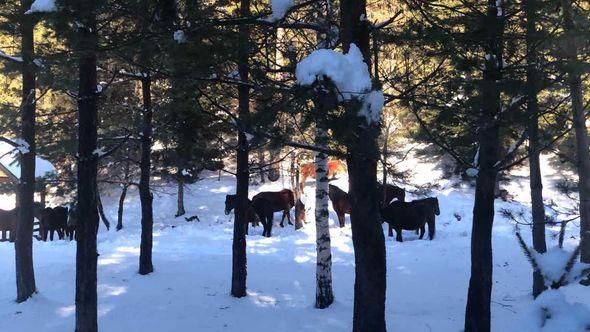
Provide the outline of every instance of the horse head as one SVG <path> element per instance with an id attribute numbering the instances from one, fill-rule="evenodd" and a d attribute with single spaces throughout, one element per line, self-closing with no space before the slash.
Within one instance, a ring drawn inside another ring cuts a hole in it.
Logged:
<path id="1" fill-rule="evenodd" d="M 225 215 L 229 215 L 234 208 L 235 208 L 236 200 L 236 195 L 226 195 L 225 204 Z"/>

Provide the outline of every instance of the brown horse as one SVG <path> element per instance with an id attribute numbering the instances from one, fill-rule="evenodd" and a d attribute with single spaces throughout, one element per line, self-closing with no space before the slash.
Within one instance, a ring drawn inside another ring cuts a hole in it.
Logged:
<path id="1" fill-rule="evenodd" d="M 432 240 L 435 235 L 435 216 L 440 214 L 439 202 L 437 198 L 428 198 L 407 202 L 403 202 L 399 201 L 393 202 L 381 210 L 381 214 L 383 221 L 389 223 L 389 236 L 393 236 L 392 229 L 396 230 L 396 240 L 403 243 L 402 230 L 420 230 L 420 234 L 419 238 L 422 239 L 425 232 L 425 224 L 428 224 L 429 230 L 429 239 Z"/>
<path id="2" fill-rule="evenodd" d="M 335 158 L 334 160 L 328 160 L 328 170 L 327 175 L 329 179 L 334 179 L 336 175 L 346 172 L 346 167 L 344 162 Z M 316 179 L 316 171 L 314 163 L 305 163 L 300 166 L 300 186 L 302 189 L 307 178 L 311 178 Z"/>
<path id="3" fill-rule="evenodd" d="M 290 216 L 290 209 L 295 206 L 295 201 L 293 192 L 288 189 L 284 189 L 278 192 L 260 192 L 252 198 L 252 205 L 256 213 L 262 222 L 264 227 L 263 236 L 271 237 L 274 212 L 283 211 L 283 215 L 279 226 L 284 227 L 284 220 L 286 216 L 289 224 L 293 225 Z"/>
<path id="4" fill-rule="evenodd" d="M 18 208 L 15 208 L 11 210 L 6 210 L 0 209 L 0 233 L 9 232 L 9 241 L 13 242 L 15 240 L 18 221 L 19 217 L 18 212 Z M 34 217 L 41 220 L 41 212 L 43 208 L 41 204 L 35 201 L 33 208 Z"/>
<path id="5" fill-rule="evenodd" d="M 328 194 L 333 206 L 333 208 L 337 215 L 339 223 L 339 225 L 341 228 L 345 226 L 345 214 L 350 214 L 351 210 L 350 201 L 348 193 L 344 191 L 336 186 L 329 184 L 329 190 Z"/>
<path id="6" fill-rule="evenodd" d="M 350 214 L 351 209 L 350 205 L 349 194 L 336 186 L 329 184 L 329 197 L 332 203 L 334 210 L 337 215 L 340 227 L 345 227 L 345 214 Z M 397 198 L 398 200 L 403 202 L 405 199 L 405 190 L 396 186 L 390 184 L 386 184 L 385 189 L 385 196 L 384 193 L 384 189 L 382 184 L 378 184 L 377 191 L 378 189 L 378 196 L 385 198 L 380 202 L 381 206 L 388 205 L 393 199 Z"/>

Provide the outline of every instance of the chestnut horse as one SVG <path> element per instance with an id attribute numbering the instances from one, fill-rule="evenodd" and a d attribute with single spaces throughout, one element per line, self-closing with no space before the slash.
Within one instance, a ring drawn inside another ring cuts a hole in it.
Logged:
<path id="1" fill-rule="evenodd" d="M 349 194 L 346 192 L 335 186 L 330 184 L 328 193 L 334 209 L 337 215 L 340 227 L 345 227 L 345 214 L 350 214 L 351 209 L 350 205 Z M 378 184 L 377 191 L 378 189 L 378 197 L 384 197 L 384 199 L 380 201 L 380 206 L 388 205 L 395 197 L 399 201 L 405 201 L 405 190 L 396 186 L 390 184 L 386 184 L 385 189 L 385 196 L 384 193 L 383 184 Z"/>
<path id="2" fill-rule="evenodd" d="M 346 172 L 346 167 L 344 162 L 340 160 L 334 159 L 332 160 L 328 160 L 328 170 L 327 175 L 329 179 L 334 179 L 336 175 Z M 300 187 L 302 188 L 307 178 L 315 179 L 316 175 L 315 164 L 313 163 L 305 163 L 300 166 Z"/>
<path id="3" fill-rule="evenodd" d="M 293 225 L 290 216 L 290 209 L 295 206 L 295 201 L 293 192 L 288 189 L 284 189 L 277 192 L 260 192 L 252 198 L 252 207 L 262 222 L 264 227 L 263 236 L 271 237 L 274 212 L 284 211 L 281 219 L 280 226 L 284 228 L 284 220 L 286 216 L 289 224 Z"/>

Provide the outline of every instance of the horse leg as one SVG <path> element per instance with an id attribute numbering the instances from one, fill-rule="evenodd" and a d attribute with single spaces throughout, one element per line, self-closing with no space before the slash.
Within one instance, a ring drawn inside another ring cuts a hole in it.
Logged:
<path id="1" fill-rule="evenodd" d="M 54 233 L 54 231 L 56 230 L 52 229 L 50 231 L 50 241 L 53 241 Z"/>
<path id="2" fill-rule="evenodd" d="M 433 239 L 435 235 L 435 217 L 433 216 L 428 220 L 429 234 L 429 240 L 433 240 Z"/>
<path id="3" fill-rule="evenodd" d="M 268 231 L 267 236 L 270 237 L 271 237 L 273 224 L 273 213 L 271 213 L 267 218 L 268 227 Z"/>
<path id="4" fill-rule="evenodd" d="M 393 237 L 393 227 L 392 225 L 388 223 L 388 235 L 389 237 Z"/>
<path id="5" fill-rule="evenodd" d="M 57 231 L 59 239 L 62 240 L 64 239 L 64 231 L 62 229 L 58 229 Z"/>
<path id="6" fill-rule="evenodd" d="M 293 225 L 293 224 L 290 217 L 290 209 L 289 209 L 285 210 L 285 212 L 287 217 L 288 223 L 289 225 Z"/>
<path id="7" fill-rule="evenodd" d="M 419 232 L 419 239 L 423 239 L 423 238 L 425 231 L 425 226 L 424 223 L 421 227 L 420 225 Z"/>
<path id="8" fill-rule="evenodd" d="M 396 234 L 396 241 L 401 242 L 403 242 L 402 233 L 402 229 L 400 228 L 395 228 Z"/>
<path id="9" fill-rule="evenodd" d="M 338 218 L 339 223 L 339 227 L 341 228 L 345 227 L 345 214 L 340 211 L 336 211 Z"/>
<path id="10" fill-rule="evenodd" d="M 284 221 L 286 214 L 285 216 L 285 211 L 283 211 L 282 218 L 281 217 L 280 227 L 284 227 Z"/>

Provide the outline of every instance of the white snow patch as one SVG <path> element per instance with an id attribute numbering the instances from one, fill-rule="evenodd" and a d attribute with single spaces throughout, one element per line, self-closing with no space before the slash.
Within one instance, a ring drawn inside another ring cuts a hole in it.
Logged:
<path id="1" fill-rule="evenodd" d="M 580 303 L 571 303 L 567 301 L 565 295 L 559 290 L 547 290 L 538 297 L 532 305 L 531 315 L 530 320 L 536 324 L 537 331 L 548 332 L 576 332 L 585 331 L 590 328 L 590 311 L 587 307 Z"/>
<path id="2" fill-rule="evenodd" d="M 35 0 L 32 4 L 30 9 L 24 13 L 27 14 L 38 13 L 47 12 L 53 12 L 57 11 L 57 6 L 56 8 L 55 0 Z"/>
<path id="3" fill-rule="evenodd" d="M 176 30 L 173 35 L 174 40 L 178 43 L 180 44 L 185 43 L 187 39 L 185 34 L 183 30 Z"/>
<path id="4" fill-rule="evenodd" d="M 270 4 L 272 9 L 272 17 L 275 21 L 277 20 L 281 20 L 286 14 L 290 8 L 294 5 L 294 1 L 292 0 L 270 0 Z"/>

